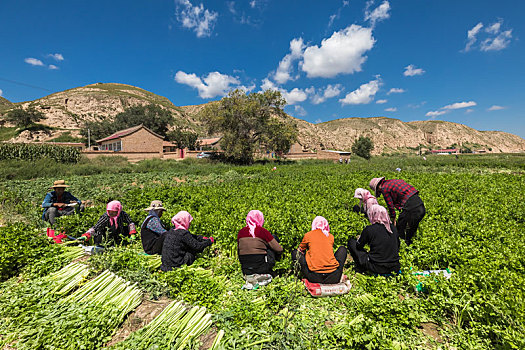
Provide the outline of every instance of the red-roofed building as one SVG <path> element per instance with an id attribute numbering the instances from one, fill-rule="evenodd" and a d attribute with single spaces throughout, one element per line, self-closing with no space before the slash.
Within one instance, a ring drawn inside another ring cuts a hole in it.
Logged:
<path id="1" fill-rule="evenodd" d="M 146 152 L 156 152 L 163 153 L 163 142 L 164 137 L 155 133 L 141 124 L 141 125 L 118 131 L 107 137 L 96 141 L 99 146 L 99 151 Z"/>
<path id="2" fill-rule="evenodd" d="M 200 145 L 200 150 L 212 149 L 216 150 L 220 150 L 220 146 L 219 141 L 220 141 L 222 137 L 218 137 L 214 138 L 208 138 L 200 139 L 196 142 Z"/>

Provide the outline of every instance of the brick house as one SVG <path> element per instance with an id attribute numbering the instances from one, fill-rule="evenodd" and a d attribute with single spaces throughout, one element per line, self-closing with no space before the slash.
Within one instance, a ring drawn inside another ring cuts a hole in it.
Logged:
<path id="1" fill-rule="evenodd" d="M 197 140 L 197 144 L 201 147 L 199 147 L 201 151 L 204 150 L 216 150 L 220 151 L 221 149 L 219 142 L 220 141 L 222 137 L 218 137 L 214 138 L 205 138 Z"/>
<path id="2" fill-rule="evenodd" d="M 163 139 L 165 138 L 152 131 L 141 124 L 137 126 L 130 128 L 118 131 L 107 137 L 96 141 L 98 145 L 98 149 L 101 151 L 143 152 L 147 153 L 154 152 L 163 153 Z"/>

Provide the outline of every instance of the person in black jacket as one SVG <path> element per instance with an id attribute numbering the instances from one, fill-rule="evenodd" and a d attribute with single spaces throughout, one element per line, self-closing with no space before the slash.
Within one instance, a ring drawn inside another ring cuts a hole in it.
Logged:
<path id="1" fill-rule="evenodd" d="M 367 271 L 377 274 L 388 274 L 399 271 L 400 267 L 399 258 L 399 237 L 396 227 L 392 224 L 385 208 L 379 205 L 373 205 L 368 211 L 368 217 L 371 225 L 365 227 L 358 239 L 350 238 L 348 242 L 348 249 L 356 265 L 356 270 L 363 273 Z M 365 245 L 369 245 L 370 249 L 369 251 L 364 250 Z"/>
<path id="2" fill-rule="evenodd" d="M 181 211 L 174 216 L 171 221 L 174 226 L 167 232 L 162 249 L 161 268 L 162 271 L 171 271 L 173 268 L 180 267 L 185 264 L 190 266 L 195 260 L 197 254 L 203 251 L 206 247 L 211 246 L 214 242 L 213 237 L 205 237 L 192 234 L 188 231 L 190 224 L 193 219 L 191 215 L 186 211 Z"/>
<path id="3" fill-rule="evenodd" d="M 150 255 L 161 255 L 163 247 L 164 240 L 168 231 L 163 227 L 160 218 L 165 210 L 161 201 L 155 200 L 151 202 L 150 206 L 144 210 L 148 211 L 148 215 L 141 226 L 141 239 L 144 251 Z"/>

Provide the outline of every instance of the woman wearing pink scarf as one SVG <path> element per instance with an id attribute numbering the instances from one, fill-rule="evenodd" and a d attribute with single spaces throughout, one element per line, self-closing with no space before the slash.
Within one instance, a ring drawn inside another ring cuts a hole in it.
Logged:
<path id="1" fill-rule="evenodd" d="M 214 242 L 213 237 L 207 237 L 191 234 L 189 230 L 190 225 L 193 218 L 187 211 L 179 211 L 171 220 L 173 227 L 167 233 L 162 248 L 161 271 L 170 271 L 183 265 L 191 265 L 195 261 L 197 254 L 203 252 L 206 247 L 211 246 Z"/>
<path id="2" fill-rule="evenodd" d="M 264 217 L 262 212 L 258 210 L 251 210 L 246 217 L 246 226 L 239 231 L 237 237 L 239 258 L 241 265 L 243 275 L 262 274 L 272 274 L 272 269 L 283 250 L 276 237 L 272 235 L 269 231 L 262 227 L 264 223 Z"/>
<path id="3" fill-rule="evenodd" d="M 309 281 L 315 283 L 333 284 L 341 282 L 344 264 L 347 256 L 347 249 L 343 246 L 339 247 L 335 253 L 333 251 L 334 237 L 330 232 L 330 228 L 327 220 L 324 217 L 318 216 L 312 221 L 312 230 L 306 233 L 297 250 L 292 251 L 292 259 L 299 262 L 301 269 L 301 274 Z"/>
<path id="4" fill-rule="evenodd" d="M 391 222 L 388 213 L 385 207 L 378 205 L 372 205 L 368 210 L 368 218 L 370 222 L 369 226 L 365 227 L 358 239 L 350 238 L 348 242 L 348 249 L 354 260 L 357 272 L 364 272 L 368 271 L 377 274 L 389 274 L 393 272 L 398 272 L 400 268 L 399 259 L 399 238 L 396 227 Z M 365 245 L 369 245 L 370 249 L 369 251 L 364 250 Z"/>
<path id="5" fill-rule="evenodd" d="M 364 213 L 368 218 L 368 209 L 372 207 L 373 205 L 377 205 L 378 203 L 376 197 L 373 196 L 368 190 L 361 188 L 357 188 L 354 194 L 354 198 L 356 198 L 360 200 L 359 204 L 355 205 L 354 204 L 353 210 L 354 212 L 359 213 Z"/>
<path id="6" fill-rule="evenodd" d="M 122 204 L 118 201 L 112 201 L 107 204 L 106 211 L 100 218 L 97 223 L 84 234 L 82 235 L 81 239 L 88 239 L 93 237 L 95 245 L 100 245 L 105 238 L 105 244 L 108 245 L 126 243 L 128 242 L 122 240 L 125 237 L 130 237 L 134 240 L 134 234 L 136 234 L 135 225 L 127 213 L 122 210 Z M 110 233 L 106 236 L 107 230 Z"/>

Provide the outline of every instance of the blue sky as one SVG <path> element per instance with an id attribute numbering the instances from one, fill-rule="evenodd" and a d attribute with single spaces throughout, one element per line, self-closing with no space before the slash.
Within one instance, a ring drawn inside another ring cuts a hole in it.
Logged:
<path id="1" fill-rule="evenodd" d="M 168 98 L 176 105 L 191 105 L 219 99 L 231 89 L 241 87 L 253 92 L 268 88 L 279 89 L 288 101 L 287 113 L 314 123 L 347 117 L 387 116 L 405 121 L 436 119 L 461 123 L 480 130 L 502 130 L 525 137 L 525 51 L 523 43 L 525 2 L 512 0 L 433 0 L 263 1 L 199 1 L 191 0 L 161 1 L 53 1 L 3 0 L 0 4 L 0 39 L 3 45 L 0 60 L 0 88 L 2 96 L 14 102 L 32 100 L 54 92 L 98 82 L 116 82 L 134 85 Z"/>

